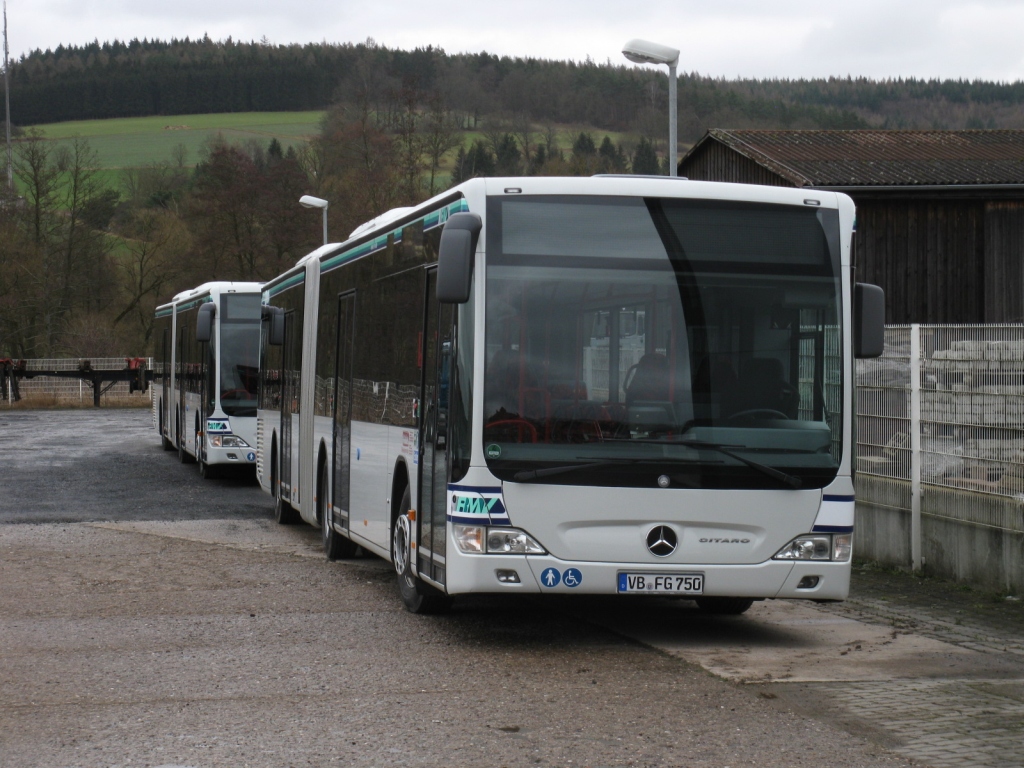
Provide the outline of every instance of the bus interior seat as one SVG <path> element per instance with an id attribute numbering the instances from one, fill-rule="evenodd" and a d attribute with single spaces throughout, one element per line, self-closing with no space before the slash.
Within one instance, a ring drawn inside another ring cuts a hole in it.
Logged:
<path id="1" fill-rule="evenodd" d="M 624 380 L 625 399 L 627 404 L 636 401 L 661 401 L 668 402 L 670 398 L 670 376 L 668 359 L 664 354 L 653 352 L 644 354 L 637 363 L 628 370 Z"/>

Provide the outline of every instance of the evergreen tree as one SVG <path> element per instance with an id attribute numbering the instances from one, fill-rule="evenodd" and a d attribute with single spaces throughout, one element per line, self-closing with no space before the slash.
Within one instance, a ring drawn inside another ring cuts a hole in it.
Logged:
<path id="1" fill-rule="evenodd" d="M 597 154 L 597 148 L 592 136 L 589 133 L 581 132 L 573 143 L 572 149 L 574 157 L 591 157 Z"/>
<path id="2" fill-rule="evenodd" d="M 598 150 L 599 162 L 599 170 L 603 173 L 622 173 L 625 169 L 625 158 L 620 146 L 614 145 L 608 136 L 605 136 Z"/>
<path id="3" fill-rule="evenodd" d="M 503 135 L 498 143 L 495 161 L 495 167 L 494 174 L 500 176 L 514 176 L 520 174 L 520 163 L 521 155 L 515 138 L 511 134 L 507 133 Z"/>
<path id="4" fill-rule="evenodd" d="M 634 153 L 632 161 L 632 173 L 640 175 L 659 175 L 660 165 L 656 153 L 652 144 L 646 137 L 642 137 L 639 142 Z"/>

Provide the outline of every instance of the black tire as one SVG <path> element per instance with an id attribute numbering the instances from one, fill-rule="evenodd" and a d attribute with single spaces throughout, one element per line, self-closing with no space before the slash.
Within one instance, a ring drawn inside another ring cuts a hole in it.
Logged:
<path id="1" fill-rule="evenodd" d="M 179 433 L 178 450 L 178 457 L 181 464 L 192 464 L 196 459 L 186 451 L 184 439 L 183 440 Z"/>
<path id="2" fill-rule="evenodd" d="M 293 508 L 289 502 L 283 500 L 281 496 L 277 495 L 275 501 L 275 518 L 278 523 L 282 525 L 295 525 L 301 521 L 301 517 L 297 511 Z"/>
<path id="3" fill-rule="evenodd" d="M 160 410 L 159 423 L 159 430 L 162 448 L 166 451 L 170 451 L 174 450 L 174 446 L 171 440 L 167 438 L 164 432 L 164 420 L 163 415 L 164 413 L 162 401 L 161 401 L 159 406 Z"/>
<path id="4" fill-rule="evenodd" d="M 736 597 L 701 597 L 694 600 L 701 611 L 705 613 L 717 615 L 740 615 L 749 609 L 753 603 L 753 599 Z"/>
<path id="5" fill-rule="evenodd" d="M 396 570 L 400 597 L 407 610 L 415 614 L 438 614 L 447 612 L 452 606 L 452 598 L 424 582 L 412 574 L 409 522 L 405 512 L 411 507 L 411 496 L 410 491 L 407 486 L 403 495 L 398 518 L 394 521 L 391 548 L 392 560 Z"/>
<path id="6" fill-rule="evenodd" d="M 216 479 L 222 477 L 222 467 L 215 465 L 211 465 L 201 458 L 199 461 L 199 474 L 205 479 Z"/>
<path id="7" fill-rule="evenodd" d="M 273 488 L 272 492 L 275 499 L 275 518 L 278 523 L 282 525 L 293 525 L 301 522 L 301 517 L 295 509 L 291 506 L 290 502 L 283 500 L 278 483 L 279 471 L 275 460 L 272 472 L 272 484 Z"/>
<path id="8" fill-rule="evenodd" d="M 348 538 L 337 532 L 333 526 L 333 505 L 327 503 L 327 493 L 326 468 L 322 466 L 318 474 L 317 495 L 317 502 L 320 514 L 324 550 L 327 560 L 331 561 L 354 558 L 356 545 Z"/>

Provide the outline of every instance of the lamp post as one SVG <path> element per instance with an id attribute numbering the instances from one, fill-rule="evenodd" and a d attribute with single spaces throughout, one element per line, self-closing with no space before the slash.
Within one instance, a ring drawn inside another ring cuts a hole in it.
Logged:
<path id="1" fill-rule="evenodd" d="M 323 242 L 326 246 L 328 242 L 327 215 L 327 211 L 329 204 L 327 200 L 308 195 L 303 195 L 299 201 L 302 206 L 308 208 L 318 208 L 322 209 L 323 215 Z"/>
<path id="2" fill-rule="evenodd" d="M 680 51 L 663 45 L 639 39 L 632 39 L 625 44 L 622 51 L 623 55 L 630 61 L 636 63 L 665 64 L 669 69 L 669 176 L 677 176 L 677 67 Z"/>

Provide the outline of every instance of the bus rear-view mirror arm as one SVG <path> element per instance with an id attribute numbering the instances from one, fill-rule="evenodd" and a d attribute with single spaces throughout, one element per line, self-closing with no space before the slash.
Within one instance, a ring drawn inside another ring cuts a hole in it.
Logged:
<path id="1" fill-rule="evenodd" d="M 884 290 L 878 286 L 858 282 L 855 286 L 853 311 L 854 333 L 854 357 L 859 358 L 869 358 L 882 356 L 884 349 L 885 313 Z"/>
<path id="2" fill-rule="evenodd" d="M 453 214 L 447 221 L 442 232 L 439 248 L 436 292 L 438 303 L 460 304 L 467 302 L 469 298 L 475 252 L 482 225 L 482 218 L 476 214 L 464 212 Z"/>
<path id="3" fill-rule="evenodd" d="M 196 324 L 196 340 L 201 343 L 210 343 L 212 336 L 213 320 L 216 313 L 216 305 L 213 303 L 205 303 L 199 309 Z"/>

